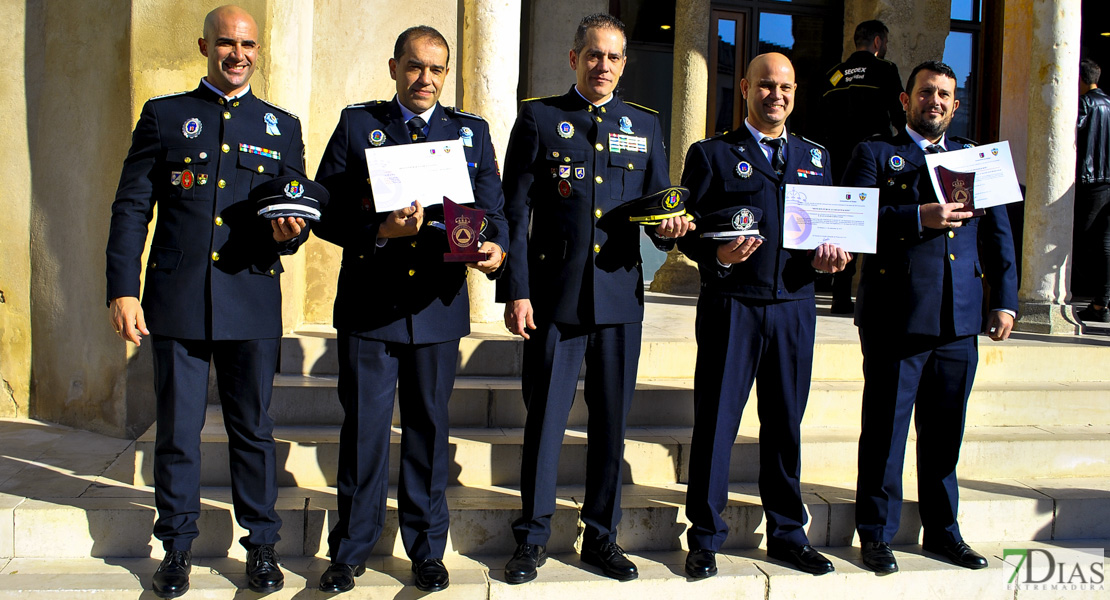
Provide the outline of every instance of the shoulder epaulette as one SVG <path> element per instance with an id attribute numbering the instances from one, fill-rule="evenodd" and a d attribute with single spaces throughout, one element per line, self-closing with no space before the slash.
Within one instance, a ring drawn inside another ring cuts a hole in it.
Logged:
<path id="1" fill-rule="evenodd" d="M 485 119 L 479 115 L 473 113 L 467 112 L 452 106 L 444 106 L 445 111 L 453 115 L 467 117 L 482 121 L 485 121 Z"/>
<path id="2" fill-rule="evenodd" d="M 827 150 L 823 145 L 809 139 L 803 136 L 798 135 L 795 133 L 791 133 L 791 135 L 798 138 L 803 141 L 819 148 Z"/>
<path id="3" fill-rule="evenodd" d="M 535 97 L 522 100 L 522 102 L 529 102 L 546 99 L 548 98 L 552 98 L 560 96 L 561 95 L 548 95 L 550 96 Z"/>
<path id="4" fill-rule="evenodd" d="M 189 92 L 187 91 L 180 91 L 178 92 L 170 93 L 149 98 L 149 101 L 157 100 L 183 95 Z"/>
<path id="5" fill-rule="evenodd" d="M 969 147 L 973 147 L 979 144 L 973 140 L 966 138 L 958 136 L 950 136 L 949 140 L 950 139 L 955 142 L 964 145 L 965 148 Z"/>
<path id="6" fill-rule="evenodd" d="M 632 102 L 625 101 L 625 105 L 626 104 L 653 114 L 658 114 L 658 111 Z"/>
<path id="7" fill-rule="evenodd" d="M 267 105 L 283 112 L 295 119 L 299 120 L 298 116 L 283 107 L 280 106 L 261 98 L 257 98 L 262 102 Z"/>
<path id="8" fill-rule="evenodd" d="M 345 109 L 354 109 L 375 106 L 388 102 L 383 100 L 373 100 L 360 103 L 352 104 L 345 107 Z"/>

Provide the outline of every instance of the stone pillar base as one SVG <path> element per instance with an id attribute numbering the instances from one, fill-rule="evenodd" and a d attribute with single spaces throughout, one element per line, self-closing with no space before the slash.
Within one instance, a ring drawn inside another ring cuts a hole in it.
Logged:
<path id="1" fill-rule="evenodd" d="M 1078 335 L 1081 331 L 1081 324 L 1074 318 L 1072 306 L 1038 302 L 1019 302 L 1019 310 L 1020 318 L 1015 322 L 1014 331 L 1057 335 Z"/>
<path id="2" fill-rule="evenodd" d="M 470 323 L 486 323 L 499 322 L 503 320 L 504 304 L 495 303 L 494 299 L 497 285 L 483 273 L 474 269 L 467 269 L 467 282 L 470 304 Z"/>
<path id="3" fill-rule="evenodd" d="M 700 291 L 700 279 L 696 264 L 676 249 L 669 252 L 665 262 L 656 273 L 650 285 L 650 291 L 655 292 L 671 294 L 697 295 Z"/>

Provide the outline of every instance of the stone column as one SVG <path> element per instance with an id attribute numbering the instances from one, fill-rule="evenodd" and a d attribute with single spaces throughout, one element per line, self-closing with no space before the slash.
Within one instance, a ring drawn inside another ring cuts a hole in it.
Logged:
<path id="1" fill-rule="evenodd" d="M 1081 19 L 1081 0 L 1034 0 L 1032 4 L 1033 30 L 1029 85 L 1028 140 L 1037 142 L 1028 145 L 1024 238 L 1018 330 L 1057 334 L 1078 333 L 1078 326 L 1068 305 L 1074 206 L 1075 140 L 1078 94 L 1077 86 Z"/>
<path id="2" fill-rule="evenodd" d="M 680 2 L 676 4 L 671 135 L 669 148 L 670 156 L 670 179 L 676 183 L 680 180 L 686 152 L 691 144 L 705 137 L 709 74 L 708 69 L 710 10 L 710 2 Z M 663 265 L 656 273 L 651 285 L 651 291 L 669 293 L 696 294 L 699 289 L 699 277 L 695 264 L 676 250 L 672 250 Z"/>
<path id="3" fill-rule="evenodd" d="M 521 11 L 521 0 L 464 0 L 459 76 L 462 84 L 462 105 L 464 110 L 478 114 L 487 120 L 497 157 L 504 157 L 510 131 L 517 113 L 517 90 L 519 78 L 519 66 Z M 499 322 L 502 318 L 503 306 L 494 302 L 495 285 L 481 272 L 469 270 L 468 279 L 472 322 Z"/>

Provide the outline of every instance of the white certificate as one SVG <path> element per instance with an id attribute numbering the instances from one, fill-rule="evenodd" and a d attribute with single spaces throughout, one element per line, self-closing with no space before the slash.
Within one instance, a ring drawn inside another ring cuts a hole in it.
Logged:
<path id="1" fill-rule="evenodd" d="M 786 184 L 783 226 L 783 246 L 788 249 L 813 249 L 824 243 L 832 243 L 850 252 L 861 253 L 876 253 L 879 189 Z"/>
<path id="2" fill-rule="evenodd" d="M 468 167 L 461 139 L 447 141 L 429 142 L 367 148 L 365 153 L 376 212 L 388 212 L 407 207 L 417 200 L 424 206 L 442 204 L 442 197 L 447 197 L 459 204 L 473 203 L 474 199 Z"/>
<path id="3" fill-rule="evenodd" d="M 925 155 L 928 171 L 935 191 L 942 204 L 947 196 L 943 193 L 935 169 L 938 165 L 953 171 L 975 173 L 973 184 L 973 201 L 975 208 L 984 208 L 1022 201 L 1008 141 L 1002 141 L 994 144 L 986 144 L 960 150 Z"/>

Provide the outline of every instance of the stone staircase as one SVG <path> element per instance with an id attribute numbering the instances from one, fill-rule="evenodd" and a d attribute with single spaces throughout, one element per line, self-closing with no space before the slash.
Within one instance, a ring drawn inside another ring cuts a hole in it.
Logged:
<path id="1" fill-rule="evenodd" d="M 757 490 L 757 418 L 754 396 L 746 409 L 732 457 L 730 503 L 725 516 L 731 527 L 718 578 L 689 583 L 682 572 L 687 524 L 683 509 L 692 418 L 694 355 L 692 299 L 650 294 L 639 380 L 626 442 L 621 543 L 641 566 L 641 579 L 623 584 L 609 580 L 577 561 L 578 509 L 583 493 L 586 409 L 579 401 L 572 412 L 559 468 L 559 502 L 548 552 L 555 554 L 534 583 L 508 587 L 500 572 L 514 545 L 508 523 L 519 513 L 519 468 L 525 415 L 520 393 L 521 343 L 496 326 L 479 326 L 462 342 L 457 381 L 449 409 L 452 427 L 449 556 L 452 586 L 436 597 L 549 597 L 662 598 L 694 593 L 743 598 L 858 597 L 872 593 L 908 598 L 1017 598 L 1004 584 L 1003 548 L 1107 547 L 1110 539 L 1110 368 L 1110 338 L 1101 329 L 1088 337 L 1059 339 L 1021 334 L 1001 345 L 982 338 L 979 372 L 970 404 L 961 462 L 961 526 L 966 539 L 992 561 L 990 569 L 968 572 L 921 552 L 915 494 L 915 453 L 911 442 L 906 461 L 906 506 L 896 548 L 902 573 L 880 578 L 862 568 L 854 545 L 853 504 L 861 388 L 859 344 L 849 320 L 821 314 L 810 403 L 803 424 L 803 492 L 810 518 L 808 537 L 834 561 L 837 573 L 815 579 L 765 557 L 762 513 Z M 135 598 L 146 587 L 163 551 L 150 532 L 154 516 L 151 473 L 154 429 L 132 443 L 31 421 L 0 422 L 0 558 L 0 597 L 71 597 L 75 591 L 95 592 L 101 597 Z M 307 327 L 285 338 L 271 412 L 277 424 L 282 540 L 278 547 L 287 567 L 288 583 L 274 598 L 315 598 L 318 575 L 326 566 L 326 536 L 335 517 L 334 487 L 341 411 L 335 393 L 337 367 L 334 334 L 326 328 Z M 203 506 L 191 598 L 233 598 L 245 583 L 239 530 L 231 515 L 226 439 L 218 406 L 211 405 L 203 436 Z M 391 492 L 386 530 L 357 589 L 343 597 L 418 596 L 396 528 L 395 493 Z M 396 480 L 398 431 L 394 428 L 390 482 Z"/>

